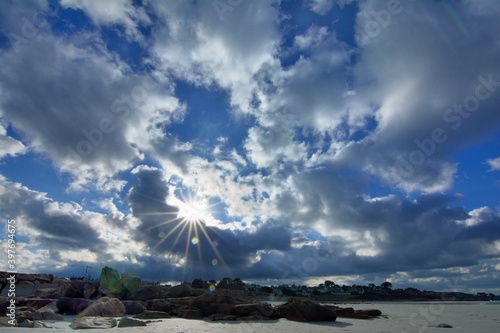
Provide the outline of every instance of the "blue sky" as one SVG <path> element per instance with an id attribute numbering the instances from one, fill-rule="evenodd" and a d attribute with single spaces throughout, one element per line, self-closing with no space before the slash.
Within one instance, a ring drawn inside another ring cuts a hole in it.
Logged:
<path id="1" fill-rule="evenodd" d="M 140 1 L 1 1 L 0 8 L 0 212 L 4 225 L 9 218 L 17 221 L 18 271 L 49 272 L 64 276 L 81 275 L 88 265 L 95 277 L 105 265 L 155 281 L 176 281 L 231 276 L 266 284 L 286 283 L 315 284 L 329 279 L 341 284 L 392 282 L 395 286 L 441 290 L 454 289 L 500 292 L 500 146 L 500 76 L 498 35 L 500 7 L 496 1 L 393 1 L 317 0 L 291 1 Z"/>

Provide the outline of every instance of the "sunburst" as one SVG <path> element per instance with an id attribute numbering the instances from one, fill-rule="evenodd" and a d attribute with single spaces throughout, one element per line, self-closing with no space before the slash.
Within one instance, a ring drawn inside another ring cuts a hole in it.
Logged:
<path id="1" fill-rule="evenodd" d="M 191 248 L 195 246 L 200 262 L 208 261 L 206 262 L 213 266 L 220 264 L 229 269 L 225 261 L 217 247 L 217 241 L 212 238 L 207 230 L 207 223 L 212 224 L 215 220 L 213 216 L 214 212 L 213 209 L 217 204 L 209 204 L 209 200 L 202 198 L 189 196 L 177 199 L 174 205 L 178 207 L 178 211 L 174 214 L 172 212 L 166 213 L 151 213 L 147 215 L 174 215 L 169 219 L 147 229 L 150 232 L 156 230 L 160 238 L 157 244 L 153 248 L 153 250 L 158 249 L 160 245 L 167 243 L 170 245 L 169 252 L 173 251 L 175 247 L 181 245 L 179 242 L 184 242 L 184 256 L 181 260 L 185 269 L 186 269 Z M 211 257 L 203 258 L 209 253 L 203 253 L 202 248 L 208 243 L 216 257 Z M 170 225 L 167 232 L 160 231 L 162 226 Z M 209 228 L 212 233 L 218 234 L 216 228 Z"/>

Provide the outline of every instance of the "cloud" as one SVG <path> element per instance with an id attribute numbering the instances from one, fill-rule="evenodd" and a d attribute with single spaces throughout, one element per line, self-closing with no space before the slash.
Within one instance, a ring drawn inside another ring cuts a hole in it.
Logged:
<path id="1" fill-rule="evenodd" d="M 500 157 L 499 158 L 495 158 L 489 159 L 485 162 L 490 166 L 490 171 L 496 171 L 500 170 Z"/>
<path id="2" fill-rule="evenodd" d="M 120 25 L 124 27 L 126 37 L 134 41 L 144 42 L 144 38 L 139 29 L 139 25 L 147 25 L 151 24 L 150 19 L 143 7 L 138 7 L 133 5 L 132 1 L 127 0 L 109 1 L 98 1 L 80 0 L 74 1 L 62 0 L 61 5 L 67 8 L 80 9 L 84 11 L 92 20 L 96 25 L 103 26 L 113 26 Z"/>
<path id="3" fill-rule="evenodd" d="M 14 156 L 26 153 L 27 149 L 25 145 L 21 142 L 7 135 L 6 129 L 0 124 L 0 159 L 6 156 Z"/>
<path id="4" fill-rule="evenodd" d="M 440 192 L 452 188 L 455 169 L 451 154 L 473 140 L 494 132 L 500 119 L 496 110 L 500 97 L 497 85 L 499 68 L 494 51 L 484 52 L 494 40 L 493 33 L 499 27 L 493 13 L 480 12 L 464 3 L 453 4 L 454 9 L 465 23 L 484 33 L 478 34 L 456 24 L 443 2 L 435 2 L 428 6 L 425 11 L 414 3 L 402 1 L 399 13 L 389 14 L 384 2 L 369 1 L 360 3 L 356 26 L 360 51 L 359 60 L 353 68 L 355 82 L 356 98 L 362 103 L 371 103 L 377 124 L 376 129 L 363 140 L 350 144 L 339 159 L 379 176 L 386 181 L 406 191 Z M 378 23 L 375 13 L 388 12 L 385 24 Z M 465 105 L 470 111 L 465 110 L 461 115 L 454 105 Z M 418 25 L 418 38 L 407 40 Z M 441 18 L 439 22 L 434 19 L 438 14 Z"/>
<path id="5" fill-rule="evenodd" d="M 188 2 L 152 2 L 151 4 L 157 15 L 157 25 L 152 34 L 153 40 L 152 52 L 158 61 L 157 66 L 165 71 L 172 72 L 178 78 L 203 86 L 216 85 L 231 92 L 230 105 L 237 110 L 248 112 L 248 105 L 252 99 L 255 83 L 252 78 L 263 67 L 277 62 L 274 56 L 280 41 L 280 35 L 276 25 L 278 18 L 278 13 L 272 1 L 260 1 L 258 2 L 242 2 L 224 15 L 223 20 L 211 2 L 200 2 L 195 5 Z"/>
<path id="6" fill-rule="evenodd" d="M 311 1 L 307 1 L 307 3 L 310 9 L 311 10 L 316 13 L 321 15 L 325 15 L 330 11 L 333 6 L 335 1 L 333 0 L 309 0 Z"/>
<path id="7" fill-rule="evenodd" d="M 142 149 L 148 149 L 151 145 L 150 140 L 160 140 L 157 127 L 183 117 L 183 107 L 171 93 L 171 84 L 160 77 L 139 73 L 131 75 L 128 67 L 105 49 L 103 42 L 98 35 L 88 33 L 65 40 L 41 31 L 36 38 L 17 50 L 11 49 L 1 54 L 0 58 L 4 65 L 0 71 L 2 101 L 0 107 L 4 120 L 22 133 L 30 149 L 48 156 L 59 169 L 73 176 L 72 188 L 78 190 L 91 187 L 106 191 L 120 189 L 124 183 L 115 177 L 120 172 L 128 169 L 143 157 Z M 41 63 L 44 70 L 39 70 Z M 33 77 L 34 72 L 39 73 Z"/>

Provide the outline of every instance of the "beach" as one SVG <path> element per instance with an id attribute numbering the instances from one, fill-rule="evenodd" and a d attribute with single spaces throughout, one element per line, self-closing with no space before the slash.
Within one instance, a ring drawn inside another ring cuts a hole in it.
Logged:
<path id="1" fill-rule="evenodd" d="M 212 322 L 207 319 L 201 320 L 190 320 L 178 318 L 165 319 L 157 322 L 150 323 L 145 327 L 137 327 L 125 328 L 123 331 L 149 333 L 159 332 L 178 333 L 217 333 L 221 332 L 242 333 L 270 333 L 301 332 L 316 333 L 339 332 L 376 333 L 390 333 L 413 332 L 423 333 L 448 332 L 468 332 L 497 333 L 500 326 L 500 302 L 494 302 L 380 302 L 370 303 L 341 304 L 342 307 L 352 307 L 356 309 L 378 308 L 384 313 L 381 317 L 367 320 L 363 320 L 338 317 L 336 322 L 323 322 L 303 323 L 291 321 L 284 319 L 255 322 Z M 45 321 L 47 325 L 55 328 L 37 328 L 36 332 L 75 332 L 68 326 L 76 316 L 65 316 L 66 321 L 62 322 Z M 21 328 L 0 327 L 0 332 L 11 333 L 16 333 L 25 329 Z M 453 328 L 438 328 L 438 324 L 448 324 Z M 123 330 L 120 328 L 111 328 L 103 331 L 116 330 Z"/>

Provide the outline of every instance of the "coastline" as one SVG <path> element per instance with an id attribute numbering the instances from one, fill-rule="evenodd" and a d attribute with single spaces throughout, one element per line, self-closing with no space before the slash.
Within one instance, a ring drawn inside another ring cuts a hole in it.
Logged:
<path id="1" fill-rule="evenodd" d="M 243 321 L 225 322 L 213 322 L 207 319 L 193 320 L 178 318 L 165 319 L 149 323 L 147 327 L 137 327 L 127 328 L 126 332 L 136 332 L 151 333 L 155 332 L 190 333 L 200 332 L 211 333 L 225 332 L 250 333 L 254 332 L 265 333 L 305 332 L 312 333 L 323 333 L 335 331 L 365 333 L 392 332 L 390 333 L 410 332 L 429 333 L 442 332 L 442 328 L 435 327 L 444 323 L 453 326 L 452 332 L 469 332 L 496 333 L 500 324 L 500 319 L 498 315 L 500 308 L 500 302 L 483 303 L 473 302 L 364 302 L 360 303 L 345 303 L 345 305 L 358 309 L 365 308 L 369 305 L 381 309 L 383 316 L 376 318 L 363 320 L 348 318 L 339 318 L 334 322 L 314 322 L 302 323 L 283 319 L 264 321 L 247 322 Z M 68 326 L 76 316 L 65 316 L 65 322 L 42 321 L 53 328 L 36 328 L 37 332 L 76 332 Z M 16 333 L 23 330 L 19 328 L 1 327 L 0 331 L 7 333 Z"/>

